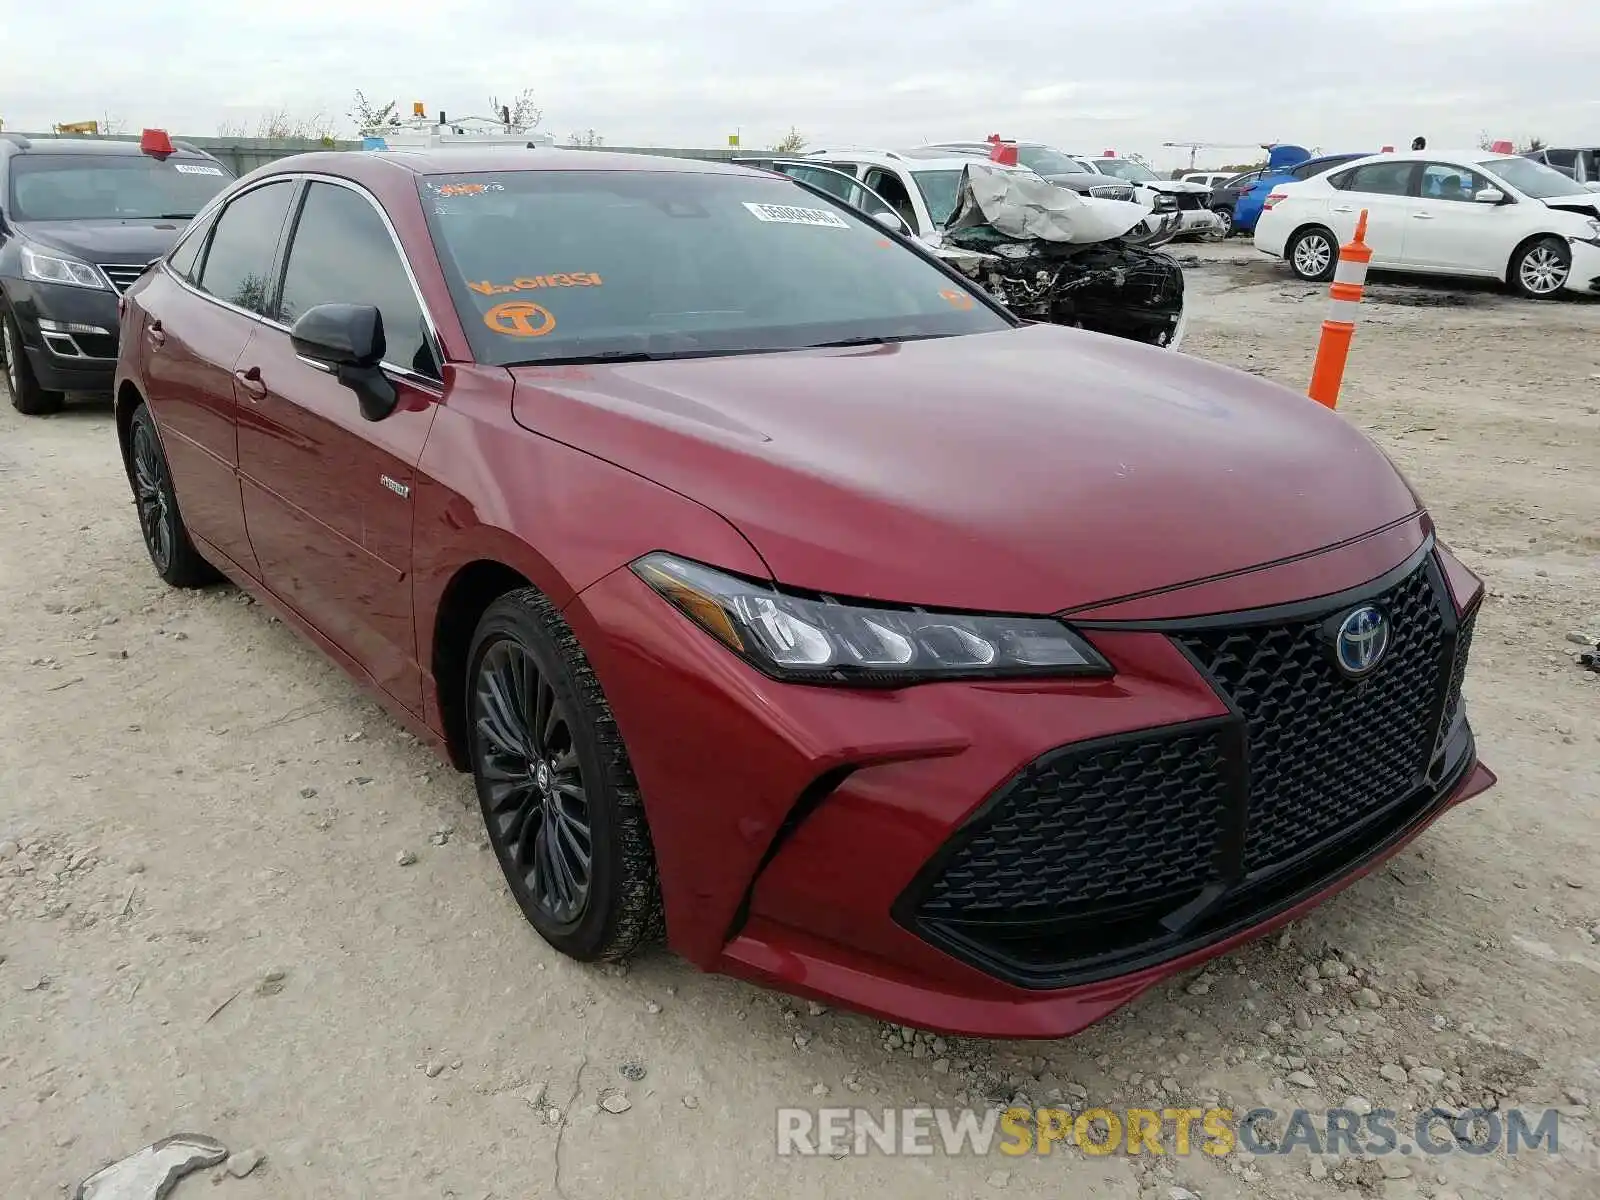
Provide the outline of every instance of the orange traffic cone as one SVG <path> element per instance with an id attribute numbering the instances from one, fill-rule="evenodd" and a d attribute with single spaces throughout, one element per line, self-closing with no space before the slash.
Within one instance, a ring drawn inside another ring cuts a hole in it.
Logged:
<path id="1" fill-rule="evenodd" d="M 1330 287 L 1330 310 L 1323 324 L 1308 394 L 1313 399 L 1331 409 L 1335 408 L 1354 331 L 1358 309 L 1364 294 L 1364 282 L 1373 251 L 1364 241 L 1368 217 L 1368 211 L 1363 209 L 1359 216 L 1353 240 L 1341 246 L 1334 280 Z"/>

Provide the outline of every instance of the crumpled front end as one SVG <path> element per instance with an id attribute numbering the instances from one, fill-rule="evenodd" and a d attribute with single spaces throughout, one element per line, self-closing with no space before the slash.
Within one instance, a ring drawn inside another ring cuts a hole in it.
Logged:
<path id="1" fill-rule="evenodd" d="M 1058 188 L 1041 189 L 1037 181 L 979 167 L 965 171 L 954 211 L 937 252 L 1022 318 L 1076 327 L 1177 350 L 1184 328 L 1184 277 L 1176 259 L 1147 245 L 1139 232 L 1146 219 L 1137 205 L 1093 202 Z"/>

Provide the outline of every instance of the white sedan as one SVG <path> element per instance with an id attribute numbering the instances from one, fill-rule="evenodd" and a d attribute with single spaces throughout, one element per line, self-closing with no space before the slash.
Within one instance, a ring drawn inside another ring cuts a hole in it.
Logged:
<path id="1" fill-rule="evenodd" d="M 1476 151 L 1457 154 L 1425 151 L 1376 155 L 1350 162 L 1305 181 L 1274 186 L 1255 229 L 1254 244 L 1262 252 L 1286 259 L 1295 275 L 1310 282 L 1333 279 L 1340 245 L 1352 238 L 1360 211 L 1368 211 L 1366 242 L 1373 250 L 1372 267 L 1428 274 L 1499 279 L 1529 298 L 1549 298 L 1565 290 L 1585 294 L 1600 294 L 1600 196 L 1559 172 L 1524 157 Z"/>

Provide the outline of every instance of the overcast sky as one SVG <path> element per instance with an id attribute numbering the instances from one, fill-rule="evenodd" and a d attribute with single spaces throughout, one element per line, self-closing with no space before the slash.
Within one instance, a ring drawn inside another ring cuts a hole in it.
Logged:
<path id="1" fill-rule="evenodd" d="M 746 147 L 766 147 L 794 124 L 817 146 L 831 142 L 894 146 L 998 132 L 1079 152 L 1142 151 L 1159 165 L 1181 165 L 1187 153 L 1161 148 L 1164 141 L 1290 141 L 1325 150 L 1375 150 L 1425 133 L 1431 145 L 1472 144 L 1485 129 L 1501 137 L 1594 142 L 1600 133 L 1600 5 L 1593 0 L 1062 0 L 868 0 L 850 4 L 828 0 L 570 0 L 470 4 L 455 0 L 274 0 L 245 6 L 202 1 L 0 0 L 0 38 L 8 47 L 0 77 L 0 119 L 9 131 L 106 116 L 201 137 L 230 121 L 254 130 L 264 113 L 284 108 L 305 119 L 324 113 L 348 134 L 352 91 L 459 115 L 486 115 L 488 96 L 533 88 L 547 130 L 560 138 L 591 128 L 615 145 L 720 145 L 738 128 Z M 1200 165 L 1249 159 L 1250 149 L 1202 150 Z"/>

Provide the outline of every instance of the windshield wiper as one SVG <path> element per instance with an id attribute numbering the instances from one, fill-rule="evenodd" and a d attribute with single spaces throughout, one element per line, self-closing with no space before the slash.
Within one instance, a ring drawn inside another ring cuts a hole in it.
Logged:
<path id="1" fill-rule="evenodd" d="M 190 212 L 186 213 L 167 213 L 159 214 L 156 219 L 170 219 L 174 220 L 179 219 L 188 220 L 192 219 L 197 214 Z"/>
<path id="2" fill-rule="evenodd" d="M 924 333 L 920 334 L 861 336 L 815 343 L 805 346 L 794 347 L 794 349 L 833 348 L 876 345 L 887 345 L 916 340 L 922 340 L 953 335 Z"/>

